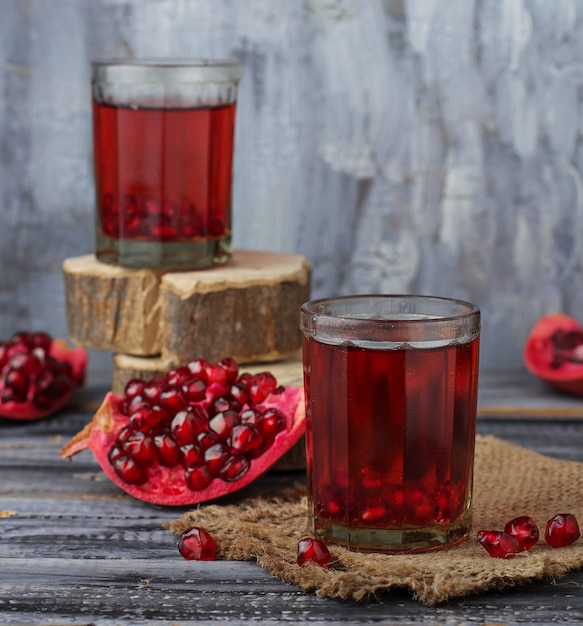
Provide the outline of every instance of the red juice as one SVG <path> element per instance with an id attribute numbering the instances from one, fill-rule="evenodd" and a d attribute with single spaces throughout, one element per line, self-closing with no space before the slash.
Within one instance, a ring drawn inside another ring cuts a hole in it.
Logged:
<path id="1" fill-rule="evenodd" d="M 230 238 L 232 169 L 236 104 L 198 108 L 135 108 L 102 104 L 94 101 L 94 157 L 98 211 L 98 229 L 101 235 L 109 239 L 136 242 L 186 242 Z"/>
<path id="2" fill-rule="evenodd" d="M 325 343 L 304 335 L 304 371 L 307 407 L 307 452 L 311 518 L 316 535 L 336 543 L 358 545 L 361 549 L 402 550 L 430 549 L 460 542 L 469 531 L 475 432 L 478 367 L 478 336 L 465 343 L 435 342 L 428 347 L 415 347 L 405 343 L 393 349 L 364 348 L 350 342 L 337 344 Z"/>

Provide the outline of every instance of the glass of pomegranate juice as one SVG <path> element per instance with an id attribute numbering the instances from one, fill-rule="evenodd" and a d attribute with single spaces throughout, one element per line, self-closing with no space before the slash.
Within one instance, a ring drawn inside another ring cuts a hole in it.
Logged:
<path id="1" fill-rule="evenodd" d="M 199 269 L 226 262 L 231 252 L 231 216 L 232 172 L 237 88 L 240 76 L 240 65 L 227 61 L 112 61 L 94 62 L 92 70 L 94 167 L 96 190 L 96 256 L 101 261 L 128 267 L 171 269 Z"/>
<path id="2" fill-rule="evenodd" d="M 470 303 L 437 297 L 408 295 L 360 295 L 315 300 L 302 305 L 301 318 L 307 422 L 306 438 L 310 525 L 316 537 L 357 550 L 387 552 L 423 552 L 451 546 L 463 541 L 470 531 L 477 400 L 480 310 Z"/>

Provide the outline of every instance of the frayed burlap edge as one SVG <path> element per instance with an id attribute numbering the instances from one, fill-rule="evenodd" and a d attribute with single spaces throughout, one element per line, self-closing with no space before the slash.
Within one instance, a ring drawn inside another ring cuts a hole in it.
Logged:
<path id="1" fill-rule="evenodd" d="M 296 564 L 297 541 L 310 534 L 307 527 L 307 503 L 303 486 L 288 490 L 273 498 L 258 497 L 245 500 L 236 505 L 203 505 L 166 525 L 176 535 L 193 526 L 203 526 L 216 538 L 221 558 L 233 560 L 254 560 L 278 579 L 298 586 L 306 592 L 315 592 L 318 596 L 360 601 L 397 588 L 408 588 L 414 598 L 427 605 L 494 589 L 503 589 L 542 579 L 556 579 L 583 566 L 583 539 L 566 548 L 554 549 L 546 545 L 542 537 L 547 520 L 557 513 L 571 512 L 583 521 L 583 464 L 549 458 L 491 436 L 477 436 L 474 488 L 474 524 L 471 538 L 451 549 L 426 554 L 406 555 L 389 555 L 352 552 L 339 546 L 331 546 L 333 563 L 326 569 L 310 564 L 300 567 Z M 474 538 L 478 529 L 503 529 L 505 522 L 519 515 L 530 515 L 541 529 L 541 541 L 530 551 L 511 559 L 491 558 Z"/>

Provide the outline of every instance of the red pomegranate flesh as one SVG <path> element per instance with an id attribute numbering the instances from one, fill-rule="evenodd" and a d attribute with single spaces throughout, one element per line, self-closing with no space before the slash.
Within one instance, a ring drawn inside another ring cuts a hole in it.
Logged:
<path id="1" fill-rule="evenodd" d="M 107 476 L 127 493 L 141 500 L 156 504 L 181 506 L 212 500 L 233 492 L 247 485 L 264 473 L 299 440 L 305 429 L 305 413 L 302 388 L 280 386 L 271 372 L 239 374 L 238 364 L 230 357 L 216 363 L 198 359 L 151 380 L 132 379 L 126 384 L 124 396 L 108 393 L 92 421 L 63 448 L 61 456 L 67 458 L 87 448 L 91 450 Z"/>
<path id="2" fill-rule="evenodd" d="M 583 395 L 583 329 L 578 320 L 562 313 L 544 315 L 536 323 L 531 330 L 525 343 L 523 354 L 523 359 L 527 368 L 531 373 L 555 388 L 576 395 Z"/>
<path id="3" fill-rule="evenodd" d="M 71 348 L 63 339 L 54 339 L 47 332 L 16 332 L 8 341 L 0 341 L 0 417 L 16 420 L 33 420 L 51 415 L 64 405 L 75 389 L 84 383 L 87 360 L 87 352 L 82 348 Z"/>

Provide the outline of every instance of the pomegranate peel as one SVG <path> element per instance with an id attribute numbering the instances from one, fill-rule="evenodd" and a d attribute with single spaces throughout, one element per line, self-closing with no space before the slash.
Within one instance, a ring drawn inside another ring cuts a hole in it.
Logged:
<path id="1" fill-rule="evenodd" d="M 302 389 L 294 387 L 276 387 L 270 382 L 270 392 L 257 403 L 238 405 L 227 391 L 228 385 L 206 381 L 206 398 L 185 404 L 185 389 L 191 386 L 190 378 L 177 388 L 175 375 L 172 371 L 165 379 L 145 382 L 130 381 L 126 387 L 126 396 L 120 396 L 109 392 L 90 423 L 66 444 L 61 451 L 62 458 L 69 458 L 85 449 L 91 450 L 105 474 L 124 491 L 137 499 L 159 505 L 182 506 L 213 500 L 234 492 L 251 483 L 266 471 L 299 440 L 305 429 L 305 410 Z M 129 453 L 126 442 L 130 437 L 135 445 L 146 439 L 149 443 L 141 449 L 139 458 L 135 452 Z M 154 426 L 143 418 L 149 411 L 163 416 L 163 422 Z M 254 435 L 241 444 L 241 425 L 245 425 Z M 153 403 L 165 400 L 173 408 L 170 412 Z M 144 404 L 141 393 L 144 389 L 150 396 L 149 404 Z M 231 443 L 230 434 L 236 431 L 238 436 L 236 445 Z M 278 414 L 281 423 L 272 420 L 273 414 Z M 276 432 L 269 432 L 275 422 Z M 237 415 L 237 420 L 232 421 L 232 414 Z"/>
<path id="2" fill-rule="evenodd" d="M 51 415 L 63 406 L 76 388 L 84 384 L 88 358 L 87 353 L 83 348 L 73 348 L 63 339 L 54 339 L 45 332 L 20 332 L 14 334 L 9 341 L 0 342 L 0 417 L 16 420 L 36 420 Z"/>
<path id="3" fill-rule="evenodd" d="M 523 360 L 528 371 L 554 388 L 575 395 L 583 395 L 583 328 L 577 319 L 562 313 L 544 315 L 534 324 L 527 337 L 523 352 Z"/>

